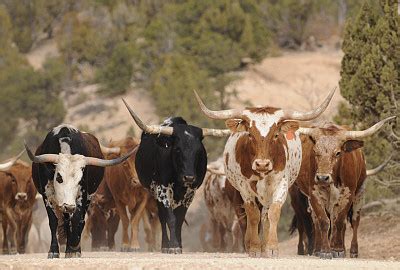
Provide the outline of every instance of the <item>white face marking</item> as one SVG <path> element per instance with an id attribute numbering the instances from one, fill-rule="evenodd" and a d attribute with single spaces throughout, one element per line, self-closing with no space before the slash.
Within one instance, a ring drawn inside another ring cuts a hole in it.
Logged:
<path id="1" fill-rule="evenodd" d="M 248 132 L 239 132 L 233 134 L 229 137 L 224 150 L 224 158 L 228 153 L 229 155 L 228 165 L 224 161 L 227 178 L 231 183 L 240 193 L 245 202 L 255 202 L 255 197 L 266 207 L 275 202 L 279 202 L 283 203 L 286 199 L 289 187 L 293 184 L 299 174 L 302 158 L 302 147 L 300 137 L 298 132 L 295 132 L 295 137 L 291 140 L 289 140 L 285 137 L 287 141 L 287 149 L 284 145 L 286 160 L 286 168 L 280 173 L 275 173 L 273 172 L 258 179 L 254 175 L 254 179 L 247 179 L 241 172 L 240 165 L 236 160 L 236 145 L 239 138 Z M 262 134 L 267 135 L 273 124 L 278 122 L 283 115 L 283 111 L 277 111 L 275 115 L 279 115 L 269 121 L 259 122 L 255 121 L 257 128 L 261 131 L 260 127 L 264 128 Z M 257 192 L 254 192 L 249 184 L 252 180 L 257 181 Z M 246 114 L 251 120 L 250 114 Z M 263 118 L 267 118 L 264 114 Z M 258 125 L 258 127 L 256 123 L 262 123 Z"/>
<path id="2" fill-rule="evenodd" d="M 66 128 L 70 131 L 73 132 L 78 132 L 78 129 L 75 127 L 69 124 L 62 124 L 58 126 L 54 128 L 53 127 L 52 133 L 55 135 L 60 134 L 58 133 L 62 130 L 61 129 L 65 127 Z"/>
<path id="3" fill-rule="evenodd" d="M 195 137 L 193 135 L 186 131 L 184 131 L 184 134 L 189 137 L 191 138 Z"/>
<path id="4" fill-rule="evenodd" d="M 284 114 L 282 110 L 278 110 L 273 114 L 269 114 L 253 113 L 248 110 L 245 110 L 243 114 L 243 115 L 248 117 L 250 120 L 250 127 L 252 127 L 253 123 L 254 123 L 256 127 L 259 131 L 261 136 L 267 136 L 270 130 L 273 125 L 278 123 L 283 116 Z"/>
<path id="5" fill-rule="evenodd" d="M 164 126 L 169 126 L 173 123 L 172 122 L 171 118 L 167 118 L 167 120 L 166 118 L 162 124 Z"/>
<path id="6" fill-rule="evenodd" d="M 59 153 L 59 160 L 58 164 L 55 164 L 56 168 L 54 178 L 54 183 L 55 199 L 58 206 L 62 206 L 63 204 L 76 205 L 76 201 L 79 195 L 80 189 L 79 182 L 81 181 L 83 174 L 83 170 L 86 164 L 84 156 L 80 155 L 75 155 L 65 154 Z M 57 173 L 60 175 L 63 181 L 60 183 L 56 181 Z"/>
<path id="7" fill-rule="evenodd" d="M 67 139 L 65 138 L 60 138 L 59 141 L 60 145 L 61 153 L 66 154 L 71 154 L 71 150 L 70 146 L 67 142 L 63 141 L 65 142 L 61 141 Z"/>

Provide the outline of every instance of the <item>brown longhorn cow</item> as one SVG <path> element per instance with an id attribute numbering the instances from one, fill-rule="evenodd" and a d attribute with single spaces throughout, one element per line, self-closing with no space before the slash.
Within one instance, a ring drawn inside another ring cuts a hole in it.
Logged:
<path id="1" fill-rule="evenodd" d="M 296 183 L 289 189 L 291 204 L 295 214 L 294 214 L 290 230 L 290 234 L 294 233 L 297 228 L 299 237 L 298 242 L 298 255 L 312 255 L 314 251 L 314 247 L 315 241 L 320 241 L 320 238 L 314 240 L 314 224 L 311 215 L 307 196 L 302 193 L 301 192 Z M 369 176 L 375 175 L 382 171 L 391 159 L 391 157 L 377 167 L 366 171 L 366 175 Z M 349 210 L 348 217 L 351 222 L 352 213 L 352 209 Z M 320 246 L 320 242 L 315 245 Z"/>
<path id="2" fill-rule="evenodd" d="M 279 221 L 282 206 L 286 199 L 289 187 L 293 184 L 299 173 L 302 162 L 302 146 L 298 129 L 299 125 L 298 121 L 307 121 L 317 118 L 327 107 L 334 93 L 334 89 L 320 106 L 310 112 L 300 112 L 270 107 L 252 107 L 239 110 L 237 109 L 217 111 L 211 111 L 204 105 L 199 96 L 195 93 L 198 102 L 204 114 L 211 118 L 225 120 L 232 133 L 225 144 L 224 159 L 226 175 L 232 186 L 239 191 L 242 197 L 247 218 L 247 226 L 245 236 L 245 247 L 250 256 L 278 256 L 278 247 L 277 226 Z M 261 221 L 263 230 L 261 239 L 259 233 L 259 225 Z"/>
<path id="3" fill-rule="evenodd" d="M 211 250 L 218 251 L 227 251 L 228 239 L 232 244 L 231 251 L 236 252 L 240 251 L 242 243 L 241 238 L 241 233 L 239 228 L 239 236 L 234 230 L 234 226 L 238 223 L 237 208 L 241 208 L 241 204 L 235 206 L 234 196 L 237 192 L 226 179 L 224 169 L 223 160 L 221 159 L 209 164 L 207 167 L 207 173 L 204 182 L 204 194 L 205 202 L 210 214 L 210 221 L 208 225 L 206 225 L 211 233 L 211 238 L 204 233 L 203 238 L 209 238 L 211 239 Z M 205 239 L 201 240 L 206 243 Z"/>
<path id="4" fill-rule="evenodd" d="M 147 235 L 146 238 L 149 242 L 149 249 L 153 249 L 155 245 L 155 238 L 150 234 L 157 233 L 149 230 L 148 225 L 158 227 L 151 222 L 148 222 L 153 210 L 146 209 L 146 205 L 153 199 L 147 190 L 143 188 L 139 182 L 135 167 L 135 153 L 125 162 L 117 166 L 106 169 L 104 179 L 111 193 L 115 203 L 117 213 L 121 219 L 122 225 L 122 251 L 138 251 L 140 247 L 138 236 L 139 226 L 140 219 L 144 216 L 145 227 Z M 114 150 L 104 154 L 109 159 L 124 154 L 134 148 L 139 144 L 139 140 L 131 137 L 128 137 L 120 141 L 111 142 L 109 148 L 119 149 L 118 154 Z M 131 229 L 130 240 L 129 238 L 128 229 L 130 223 Z M 130 214 L 129 219 L 126 209 L 127 207 Z"/>
<path id="5" fill-rule="evenodd" d="M 3 239 L 3 254 L 14 254 L 17 252 L 21 254 L 25 253 L 26 241 L 32 222 L 32 213 L 36 195 L 37 192 L 34 186 L 31 176 L 31 169 L 29 165 L 19 160 L 12 162 L 11 167 L 6 168 L 7 166 L 4 167 L 5 171 L 0 171 L 0 204 L 2 215 Z"/>
<path id="6" fill-rule="evenodd" d="M 91 235 L 91 245 L 92 251 L 107 250 L 115 250 L 115 234 L 117 231 L 120 219 L 116 211 L 115 203 L 111 193 L 107 185 L 106 181 L 102 181 L 97 191 L 93 197 L 88 210 L 87 220 L 84 236 Z"/>
<path id="7" fill-rule="evenodd" d="M 351 223 L 353 230 L 353 235 L 350 252 L 350 257 L 358 257 L 358 251 L 357 230 L 360 222 L 361 200 L 365 189 L 364 182 L 367 175 L 364 156 L 361 150 L 363 143 L 362 139 L 375 133 L 382 127 L 384 123 L 393 117 L 389 117 L 364 131 L 349 131 L 342 127 L 329 123 L 320 126 L 308 128 L 300 128 L 298 132 L 302 133 L 303 155 L 302 170 L 296 182 L 302 193 L 308 196 L 315 230 L 315 238 L 320 240 L 315 242 L 315 252 L 322 258 L 345 257 L 344 235 L 346 218 L 351 209 L 352 217 Z M 329 239 L 329 230 L 331 230 L 331 236 Z"/>

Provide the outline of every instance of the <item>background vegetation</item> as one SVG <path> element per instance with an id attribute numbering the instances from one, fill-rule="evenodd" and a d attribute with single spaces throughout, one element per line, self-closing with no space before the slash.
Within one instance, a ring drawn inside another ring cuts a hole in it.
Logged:
<path id="1" fill-rule="evenodd" d="M 365 2 L 355 18 L 348 20 L 345 30 L 342 48 L 345 54 L 342 61 L 340 88 L 342 96 L 348 101 L 347 105 L 343 104 L 337 118 L 339 122 L 349 124 L 356 128 L 366 128 L 389 116 L 399 116 L 400 82 L 400 18 L 398 12 L 398 0 L 383 0 L 377 1 Z M 368 200 L 377 199 L 390 195 L 398 194 L 400 181 L 399 176 L 399 152 L 400 148 L 398 119 L 391 122 L 391 126 L 371 138 L 364 148 L 368 161 L 372 164 L 377 165 L 392 154 L 392 160 L 385 173 L 379 175 L 372 181 L 368 181 L 369 189 Z"/>
<path id="2" fill-rule="evenodd" d="M 256 62 L 283 49 L 301 50 L 311 43 L 316 47 L 334 35 L 343 37 L 342 49 L 345 54 L 343 58 L 340 83 L 341 93 L 348 102 L 341 105 L 337 121 L 358 128 L 364 128 L 389 115 L 398 115 L 400 92 L 399 76 L 400 54 L 399 44 L 400 26 L 396 0 L 185 0 L 0 0 L 0 143 L 3 158 L 12 155 L 20 149 L 22 138 L 28 138 L 33 145 L 38 144 L 49 129 L 62 122 L 68 109 L 64 98 L 71 89 L 84 85 L 99 83 L 98 95 L 109 96 L 118 96 L 129 90 L 141 88 L 150 94 L 161 119 L 171 115 L 181 115 L 192 123 L 203 126 L 224 127 L 219 121 L 212 122 L 201 115 L 194 102 L 192 90 L 196 89 L 211 108 L 228 108 L 235 92 L 227 92 L 225 86 L 236 79 L 235 72 L 243 68 L 249 60 Z M 395 120 L 392 126 L 372 138 L 365 148 L 368 161 L 375 166 L 391 153 L 394 155 L 389 170 L 374 181 L 368 181 L 369 189 L 367 195 L 369 200 L 398 194 L 400 181 L 398 171 L 400 130 Z M 56 40 L 60 57 L 47 59 L 42 69 L 36 70 L 27 63 L 25 55 L 48 39 Z M 212 157 L 219 155 L 224 144 L 222 140 L 207 139 L 206 144 Z M 289 222 L 289 210 L 285 208 L 286 217 L 285 222 Z M 88 73 L 83 72 L 87 66 L 94 72 Z"/>
<path id="3" fill-rule="evenodd" d="M 34 144 L 51 127 L 63 121 L 66 111 L 65 104 L 60 97 L 72 88 L 83 84 L 100 83 L 99 95 L 114 96 L 122 94 L 133 87 L 143 88 L 150 93 L 161 118 L 171 115 L 181 115 L 192 123 L 202 125 L 209 125 L 210 121 L 201 116 L 195 108 L 192 90 L 196 89 L 211 108 L 227 108 L 234 93 L 226 93 L 225 86 L 235 79 L 234 72 L 242 68 L 242 59 L 258 61 L 278 48 L 299 49 L 312 36 L 323 37 L 333 33 L 340 33 L 344 19 L 358 9 L 362 0 L 321 0 L 317 1 L 307 0 L 263 0 L 186 0 L 21 0 L 0 0 L 0 81 L 1 111 L 0 146 L 6 149 L 3 154 L 15 151 L 13 145 L 19 145 L 20 139 L 15 134 L 29 134 L 29 138 Z M 46 39 L 56 39 L 61 56 L 56 59 L 49 59 L 42 70 L 32 70 L 24 56 Z M 209 147 L 214 153 L 221 152 L 222 140 L 210 140 Z M 328 26 L 322 31 L 314 27 L 321 19 Z M 94 71 L 93 76 L 82 72 L 87 65 Z M 222 123 L 216 122 L 211 125 L 222 127 Z"/>

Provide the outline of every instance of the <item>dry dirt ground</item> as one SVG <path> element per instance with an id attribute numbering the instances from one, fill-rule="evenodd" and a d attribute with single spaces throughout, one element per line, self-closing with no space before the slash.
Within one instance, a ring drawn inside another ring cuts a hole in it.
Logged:
<path id="1" fill-rule="evenodd" d="M 361 259 L 353 260 L 347 259 L 321 260 L 313 257 L 285 256 L 279 259 L 249 258 L 243 254 L 221 253 L 188 253 L 181 255 L 171 255 L 151 253 L 107 253 L 84 253 L 84 258 L 76 259 L 55 259 L 51 260 L 45 259 L 46 254 L 24 255 L 4 257 L 0 257 L 0 269 L 24 269 L 28 270 L 39 269 L 124 269 L 215 269 L 281 269 L 347 269 L 361 270 L 368 269 L 400 269 L 400 262 L 390 261 L 367 260 Z"/>
<path id="2" fill-rule="evenodd" d="M 398 214 L 382 213 L 373 213 L 363 216 L 359 231 L 360 259 L 344 259 L 322 260 L 315 257 L 303 256 L 295 256 L 297 248 L 297 236 L 280 243 L 280 259 L 249 258 L 244 254 L 186 252 L 182 255 L 170 255 L 155 253 L 89 252 L 84 250 L 82 259 L 58 259 L 50 260 L 46 259 L 47 254 L 41 253 L 22 255 L 0 255 L 0 269 L 77 269 L 120 269 L 305 269 L 355 269 L 400 269 L 400 216 Z M 347 229 L 346 246 L 350 247 L 351 229 Z"/>

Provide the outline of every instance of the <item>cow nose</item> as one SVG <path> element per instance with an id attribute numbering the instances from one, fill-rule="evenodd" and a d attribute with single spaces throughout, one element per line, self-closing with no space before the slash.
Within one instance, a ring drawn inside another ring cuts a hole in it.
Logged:
<path id="1" fill-rule="evenodd" d="M 187 175 L 183 177 L 185 182 L 193 182 L 195 178 L 196 177 L 189 175 Z"/>
<path id="2" fill-rule="evenodd" d="M 330 179 L 330 175 L 326 174 L 317 174 L 316 176 L 316 180 L 322 182 L 326 182 Z"/>
<path id="3" fill-rule="evenodd" d="M 264 159 L 256 159 L 254 162 L 254 166 L 256 171 L 263 172 L 271 171 L 272 169 L 272 162 L 270 160 Z"/>
<path id="4" fill-rule="evenodd" d="M 65 213 L 70 213 L 68 214 L 74 213 L 76 207 L 73 205 L 66 204 L 64 203 L 61 208 L 63 209 L 61 210 Z"/>
<path id="5" fill-rule="evenodd" d="M 22 192 L 18 193 L 17 193 L 15 197 L 17 201 L 18 200 L 27 200 L 27 194 Z"/>

